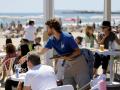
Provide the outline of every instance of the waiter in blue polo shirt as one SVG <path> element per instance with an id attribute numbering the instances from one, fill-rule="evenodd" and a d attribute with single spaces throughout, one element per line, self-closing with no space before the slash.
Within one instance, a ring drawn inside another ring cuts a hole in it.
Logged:
<path id="1" fill-rule="evenodd" d="M 87 64 L 83 56 L 81 54 L 80 56 L 80 51 L 77 44 L 76 43 L 72 35 L 66 32 L 62 32 L 61 29 L 62 31 L 61 25 L 58 20 L 54 19 L 51 19 L 49 20 L 45 23 L 47 27 L 47 31 L 49 38 L 45 46 L 45 47 L 40 50 L 40 54 L 42 54 L 49 50 L 50 49 L 54 48 L 59 55 L 61 57 L 58 57 L 64 59 L 64 64 L 65 62 L 64 67 L 65 65 L 64 78 L 63 83 L 65 84 L 69 84 L 73 85 L 74 89 L 76 90 L 76 85 L 80 85 L 78 86 L 81 87 L 88 83 L 89 81 L 88 71 Z"/>

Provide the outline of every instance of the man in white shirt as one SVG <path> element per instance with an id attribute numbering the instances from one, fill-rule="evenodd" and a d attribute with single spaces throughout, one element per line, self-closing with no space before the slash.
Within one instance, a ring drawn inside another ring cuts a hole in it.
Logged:
<path id="1" fill-rule="evenodd" d="M 39 56 L 38 56 L 34 54 L 30 54 L 32 55 L 28 56 L 28 59 L 27 64 L 30 69 L 26 74 L 26 75 L 24 83 L 24 90 L 48 90 L 48 89 L 57 87 L 56 79 L 54 71 L 55 70 L 51 67 L 46 65 L 42 65 L 40 64 L 40 60 Z M 18 89 L 19 90 L 21 89 L 19 89 L 21 85 L 20 84 L 19 82 Z"/>
<path id="2" fill-rule="evenodd" d="M 35 24 L 34 21 L 30 20 L 29 23 L 29 25 L 25 28 L 24 32 L 25 30 L 24 34 L 24 38 L 32 42 L 35 40 L 36 31 L 36 27 L 35 29 L 34 24 Z"/>

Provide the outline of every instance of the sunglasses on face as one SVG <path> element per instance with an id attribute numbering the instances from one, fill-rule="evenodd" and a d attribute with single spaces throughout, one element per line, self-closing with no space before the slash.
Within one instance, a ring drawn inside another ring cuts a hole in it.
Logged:
<path id="1" fill-rule="evenodd" d="M 102 27 L 102 29 L 105 29 L 109 27 L 107 27 Z"/>

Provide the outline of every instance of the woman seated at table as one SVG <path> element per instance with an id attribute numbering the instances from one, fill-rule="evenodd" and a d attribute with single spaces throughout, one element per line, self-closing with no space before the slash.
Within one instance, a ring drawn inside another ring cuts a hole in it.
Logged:
<path id="1" fill-rule="evenodd" d="M 85 43 L 90 43 L 90 46 L 91 48 L 94 47 L 94 41 L 98 42 L 97 41 L 96 36 L 94 34 L 94 28 L 91 26 L 86 26 L 85 32 L 85 36 L 84 40 L 85 38 Z"/>
<path id="2" fill-rule="evenodd" d="M 21 42 L 20 46 L 18 50 L 18 58 L 17 56 L 14 62 L 13 69 L 14 67 L 14 65 L 19 63 L 19 60 L 25 55 L 29 52 L 29 47 L 26 41 L 26 39 L 22 39 Z M 17 81 L 14 81 L 9 78 L 8 78 L 5 83 L 5 90 L 12 90 L 12 86 L 15 87 L 17 87 L 18 83 Z M 27 65 L 27 61 L 21 64 L 21 73 L 23 73 L 24 71 L 24 73 L 28 71 Z"/>
<path id="3" fill-rule="evenodd" d="M 18 49 L 18 54 L 17 52 L 18 56 L 15 60 L 14 64 L 20 63 L 19 62 L 20 58 L 21 58 L 27 54 L 30 50 L 29 51 L 28 41 L 26 39 L 22 39 L 21 42 L 21 43 Z M 26 72 L 28 70 L 27 67 L 27 62 L 24 62 L 21 66 L 21 68 L 25 70 L 26 68 Z M 14 68 L 14 65 L 13 66 Z"/>
<path id="4" fill-rule="evenodd" d="M 100 45 L 104 45 L 104 48 L 107 49 L 109 48 L 109 42 L 111 42 L 116 41 L 120 46 L 120 41 L 115 34 L 115 33 L 112 32 L 111 25 L 109 21 L 103 21 L 102 25 L 101 29 L 102 27 L 102 32 L 104 33 L 99 35 L 99 39 L 98 40 Z M 96 77 L 97 75 L 97 70 L 100 65 L 102 65 L 103 73 L 104 74 L 106 74 L 107 69 L 108 65 L 108 64 L 110 57 L 109 55 L 105 55 L 96 53 L 95 56 L 95 60 L 93 73 Z"/>
<path id="5" fill-rule="evenodd" d="M 15 46 L 11 43 L 10 43 L 6 45 L 6 54 L 5 58 L 2 63 L 3 63 L 3 76 L 1 80 L 1 81 L 5 81 L 4 80 L 6 76 L 6 70 L 8 70 L 9 69 L 10 61 L 11 60 L 13 59 L 10 59 L 17 56 Z"/>

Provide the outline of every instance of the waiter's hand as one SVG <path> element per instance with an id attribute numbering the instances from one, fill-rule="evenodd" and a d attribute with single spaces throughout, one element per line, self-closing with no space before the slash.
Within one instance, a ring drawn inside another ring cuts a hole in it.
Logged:
<path id="1" fill-rule="evenodd" d="M 32 54 L 38 54 L 38 52 L 36 51 L 31 51 L 27 53 L 28 56 Z"/>

